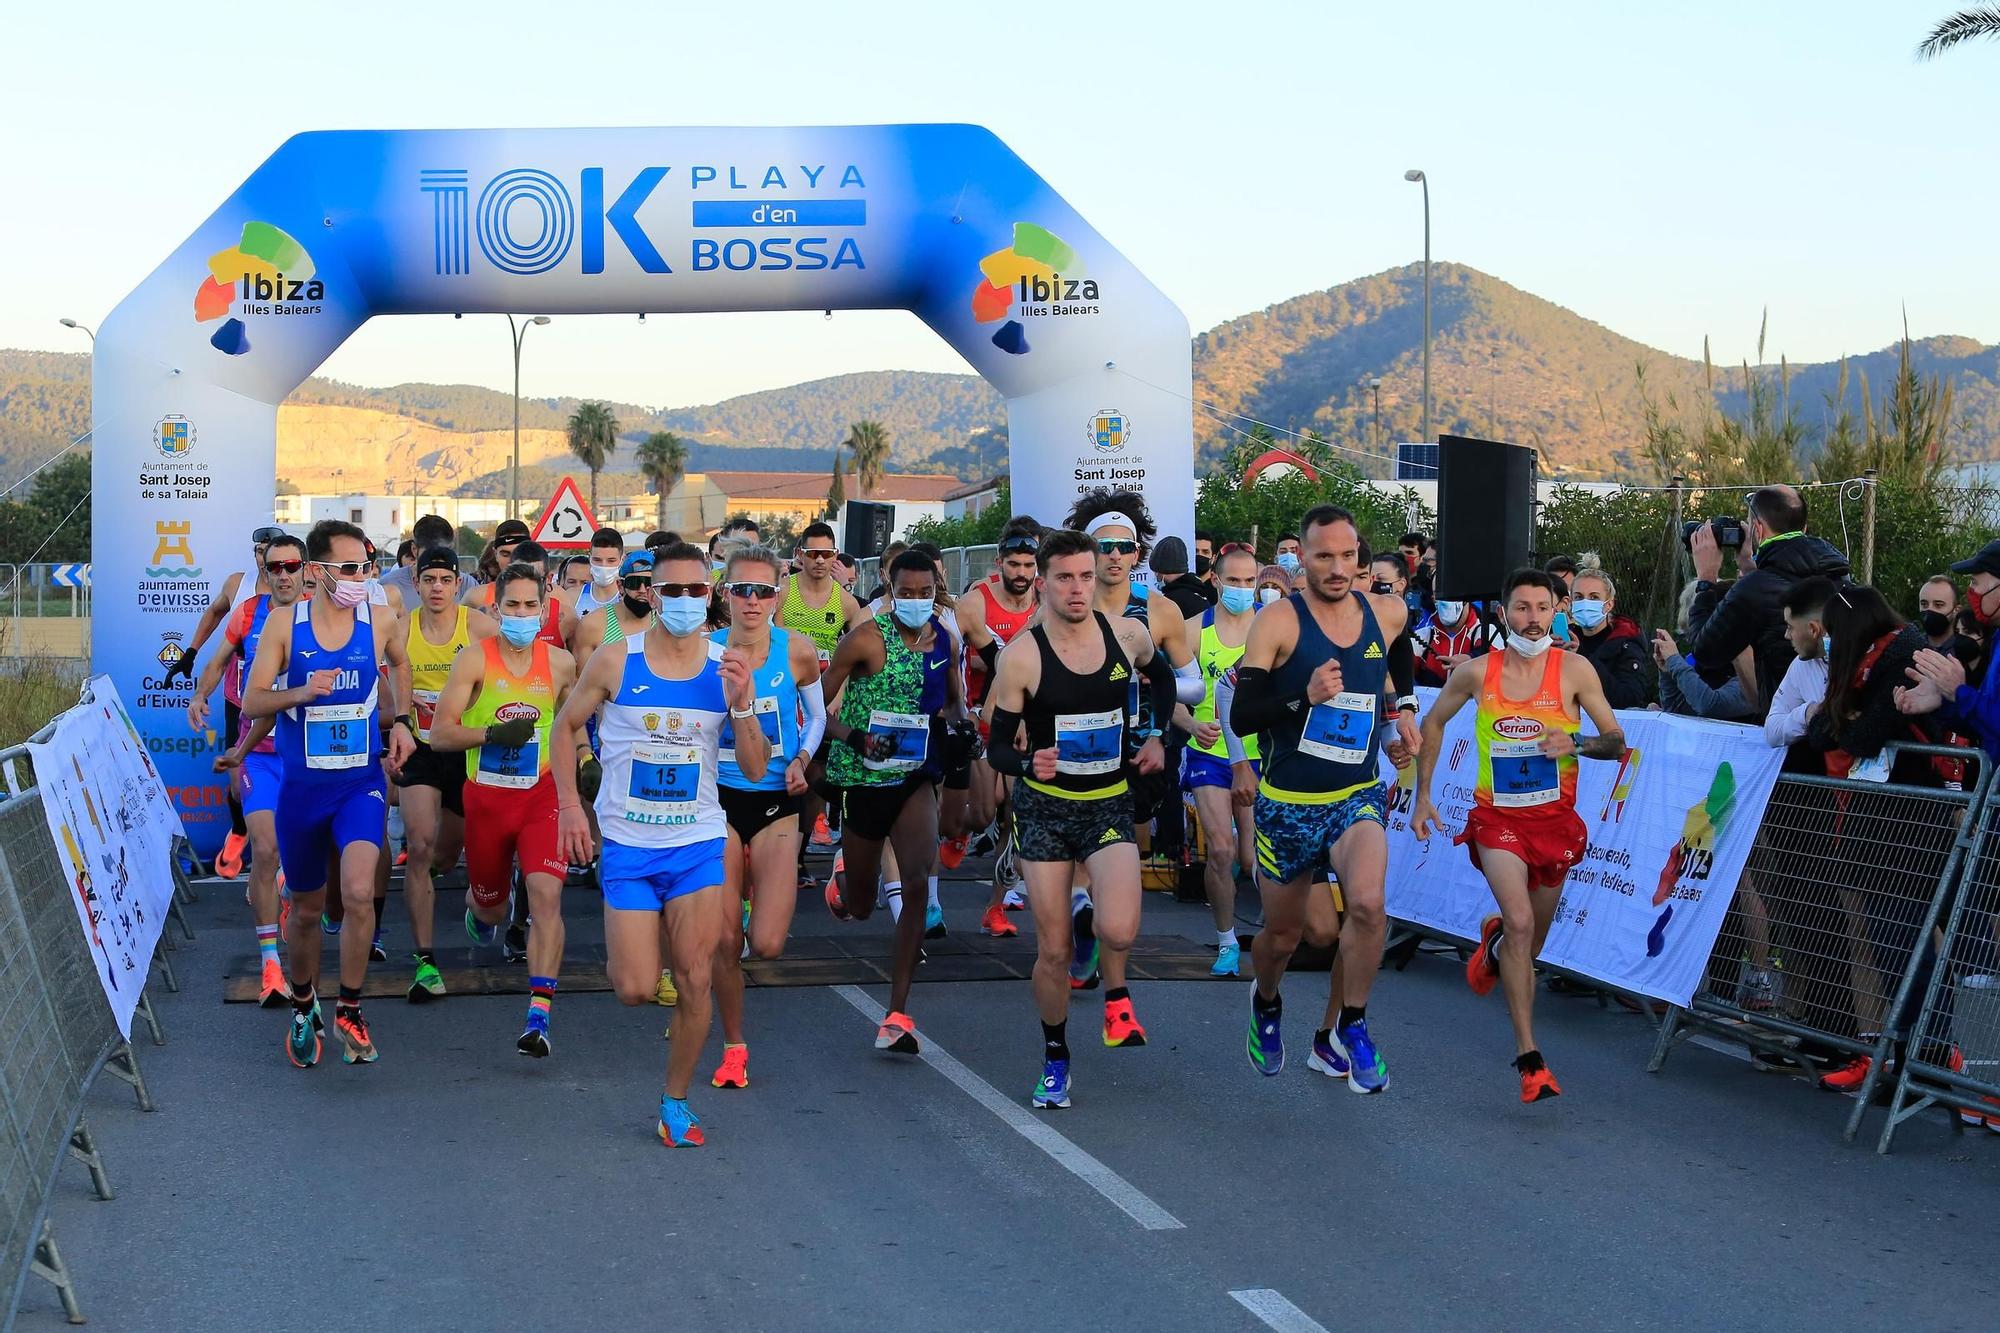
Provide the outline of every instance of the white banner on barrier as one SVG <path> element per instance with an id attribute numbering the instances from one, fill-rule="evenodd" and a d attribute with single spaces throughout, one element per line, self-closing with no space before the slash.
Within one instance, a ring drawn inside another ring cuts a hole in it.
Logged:
<path id="1" fill-rule="evenodd" d="M 173 839 L 184 834 L 180 819 L 141 738 L 108 675 L 91 679 L 87 700 L 57 718 L 49 741 L 29 744 L 42 805 L 89 949 L 121 1034 L 129 1039 L 132 1016 L 147 980 L 150 960 L 171 903 Z"/>
<path id="2" fill-rule="evenodd" d="M 1576 810 L 1589 831 L 1589 851 L 1570 876 L 1540 959 L 1623 989 L 1685 1005 L 1697 990 L 1779 772 L 1784 752 L 1768 747 L 1759 728 L 1645 711 L 1619 711 L 1630 752 L 1624 762 L 1580 760 Z M 1460 937 L 1477 938 L 1481 920 L 1498 909 L 1466 849 L 1441 836 L 1420 844 L 1409 831 L 1412 769 L 1387 779 L 1397 786 L 1389 822 L 1388 914 Z M 1447 725 L 1430 795 L 1452 835 L 1462 831 L 1477 777 L 1473 706 L 1466 706 Z M 1437 691 L 1419 690 L 1421 706 L 1428 709 Z"/>

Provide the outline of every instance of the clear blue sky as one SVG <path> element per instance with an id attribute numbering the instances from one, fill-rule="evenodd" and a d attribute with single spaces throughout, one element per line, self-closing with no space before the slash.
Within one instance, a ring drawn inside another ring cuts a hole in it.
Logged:
<path id="1" fill-rule="evenodd" d="M 22 5 L 9 15 L 0 111 L 12 188 L 0 232 L 0 346 L 80 349 L 58 316 L 96 322 L 289 133 L 335 127 L 767 124 L 971 120 L 997 131 L 1185 310 L 1195 330 L 1298 294 L 1417 259 L 1421 202 L 1403 169 L 1423 166 L 1433 178 L 1434 257 L 1468 263 L 1658 348 L 1694 356 L 1708 332 L 1722 361 L 1752 355 L 1761 307 L 1771 308 L 1769 354 L 1814 361 L 1890 343 L 1906 304 L 1912 331 L 2000 341 L 2000 289 L 1990 245 L 2000 194 L 1991 136 L 2000 119 L 2000 44 L 1973 46 L 1920 66 L 1910 51 L 1953 0 L 1911 4 L 1174 4 L 597 4 L 139 4 Z M 677 406 L 855 369 L 965 367 L 911 316 L 889 313 L 565 319 L 531 337 L 523 389 Z M 507 386 L 511 363 L 502 321 L 403 318 L 371 322 L 322 372 L 369 385 L 426 379 Z"/>

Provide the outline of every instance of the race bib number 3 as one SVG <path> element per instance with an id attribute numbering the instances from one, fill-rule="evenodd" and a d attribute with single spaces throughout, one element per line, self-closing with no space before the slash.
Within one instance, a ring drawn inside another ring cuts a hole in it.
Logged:
<path id="1" fill-rule="evenodd" d="M 1558 762 L 1541 753 L 1538 740 L 1496 741 L 1491 744 L 1490 760 L 1493 783 L 1493 804 L 1500 808 L 1521 808 L 1538 806 L 1556 801 L 1560 798 Z"/>
<path id="2" fill-rule="evenodd" d="M 896 713 L 878 709 L 871 713 L 868 730 L 871 737 L 892 737 L 896 744 L 891 755 L 880 759 L 864 757 L 862 765 L 869 770 L 883 772 L 909 772 L 921 768 L 926 760 L 931 720 L 925 715 Z"/>
<path id="3" fill-rule="evenodd" d="M 306 768 L 318 770 L 341 770 L 357 768 L 367 764 L 373 755 L 377 735 L 374 723 L 372 702 L 351 704 L 307 706 L 304 711 L 304 733 Z"/>
<path id="4" fill-rule="evenodd" d="M 1366 761 L 1370 755 L 1376 721 L 1377 699 L 1373 696 L 1356 692 L 1344 692 L 1313 706 L 1308 713 L 1298 746 L 1299 752 L 1337 764 L 1352 765 Z"/>
<path id="5" fill-rule="evenodd" d="M 782 741 L 782 734 L 776 698 L 771 696 L 758 696 L 752 705 L 756 722 L 765 735 L 770 747 L 769 762 L 779 766 L 785 758 Z M 719 759 L 723 762 L 736 763 L 736 757 L 733 744 L 724 744 L 719 751 Z M 741 724 L 740 720 L 732 719 L 730 723 L 733 738 L 733 728 Z"/>
<path id="6" fill-rule="evenodd" d="M 671 826 L 692 825 L 697 819 L 701 768 L 696 747 L 658 746 L 635 746 L 632 756 L 624 818 L 632 822 Z"/>
<path id="7" fill-rule="evenodd" d="M 1057 772 L 1064 775 L 1095 776 L 1116 772 L 1122 764 L 1122 717 L 1117 710 L 1076 714 L 1057 714 L 1056 719 Z"/>

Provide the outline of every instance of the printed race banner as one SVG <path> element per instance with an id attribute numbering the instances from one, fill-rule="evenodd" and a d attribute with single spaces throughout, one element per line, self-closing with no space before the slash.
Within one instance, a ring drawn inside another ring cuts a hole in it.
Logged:
<path id="1" fill-rule="evenodd" d="M 1569 878 L 1540 960 L 1630 991 L 1686 1005 L 1697 988 L 1741 876 L 1784 755 L 1766 744 L 1759 728 L 1645 711 L 1619 711 L 1629 750 L 1624 762 L 1579 760 L 1576 809 L 1589 831 L 1588 853 Z M 1409 828 L 1414 768 L 1384 776 L 1392 784 L 1387 905 L 1390 916 L 1464 938 L 1477 938 L 1481 920 L 1498 909 L 1466 849 L 1449 840 L 1463 829 L 1477 774 L 1473 706 L 1469 703 L 1447 725 L 1430 795 L 1450 835 L 1417 842 Z M 1427 711 L 1438 691 L 1423 688 L 1418 698 Z"/>
<path id="2" fill-rule="evenodd" d="M 150 960 L 171 902 L 173 839 L 184 834 L 180 819 L 146 747 L 108 676 L 93 677 L 84 701 L 56 719 L 50 740 L 28 745 L 45 814 L 90 953 L 121 1033 L 129 1039 L 132 1015 L 147 980 Z"/>

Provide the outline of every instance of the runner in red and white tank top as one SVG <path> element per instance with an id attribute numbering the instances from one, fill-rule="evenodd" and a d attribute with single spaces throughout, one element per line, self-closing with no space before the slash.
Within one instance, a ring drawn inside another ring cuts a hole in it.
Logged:
<path id="1" fill-rule="evenodd" d="M 957 600 L 957 615 L 963 636 L 968 707 L 978 712 L 992 677 L 992 665 L 1000 650 L 1026 629 L 1039 607 L 1036 555 L 1039 547 L 1039 524 L 1021 515 L 1010 521 L 1000 538 L 994 561 L 994 576 L 980 582 Z M 995 825 L 1008 801 L 1010 780 L 993 771 L 982 757 L 972 762 L 966 828 L 976 831 Z M 1012 856 L 1003 854 L 993 878 L 992 896 L 982 922 L 982 933 L 1007 937 L 1018 933 L 1004 913 L 1024 909 L 1025 903 L 1012 872 Z M 954 846 L 948 841 L 939 854 L 949 867 L 954 849 L 962 858 L 963 848 Z M 989 739 L 986 721 L 979 721 L 982 742 Z M 1003 825 L 1000 845 L 1008 846 Z"/>

